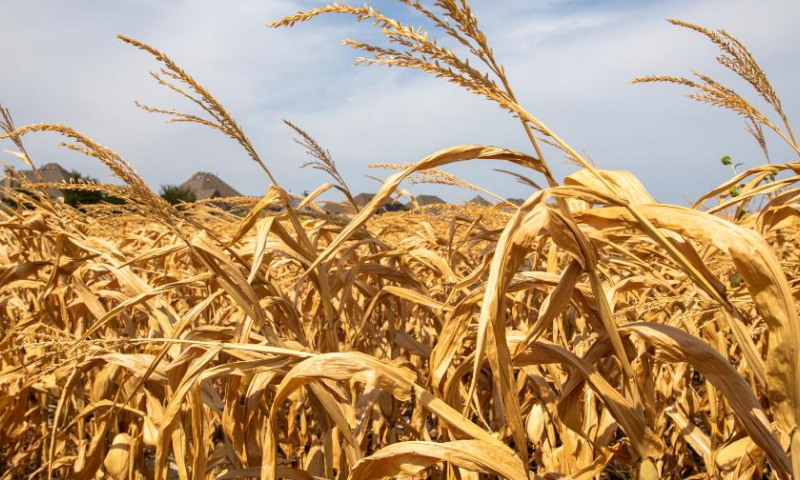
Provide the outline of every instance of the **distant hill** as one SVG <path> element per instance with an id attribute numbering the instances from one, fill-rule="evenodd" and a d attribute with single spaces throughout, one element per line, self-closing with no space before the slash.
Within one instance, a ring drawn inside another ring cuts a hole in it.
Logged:
<path id="1" fill-rule="evenodd" d="M 72 174 L 57 163 L 47 163 L 38 169 L 39 174 L 43 183 L 49 183 L 68 182 Z M 6 174 L 2 184 L 5 190 L 10 191 L 21 187 L 20 176 L 24 177 L 29 183 L 41 183 L 33 170 L 20 170 L 13 173 L 10 169 L 6 169 Z M 62 191 L 54 188 L 49 188 L 45 190 L 51 198 L 59 198 L 64 196 Z M 6 196 L 1 191 L 0 196 Z M 15 173 L 18 178 L 13 178 Z"/>
<path id="2" fill-rule="evenodd" d="M 467 202 L 467 204 L 470 204 L 482 206 L 490 206 L 494 205 L 494 203 L 489 201 L 480 195 L 477 195 L 472 199 Z"/>
<path id="3" fill-rule="evenodd" d="M 239 197 L 243 195 L 215 175 L 208 172 L 198 172 L 179 186 L 182 188 L 187 189 L 192 192 L 197 200 L 206 200 L 216 198 Z"/>

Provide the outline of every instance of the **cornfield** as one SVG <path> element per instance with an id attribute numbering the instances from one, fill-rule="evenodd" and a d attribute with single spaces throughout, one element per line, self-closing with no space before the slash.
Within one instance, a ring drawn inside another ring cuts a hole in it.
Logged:
<path id="1" fill-rule="evenodd" d="M 332 179 L 294 205 L 240 125 L 210 92 L 166 54 L 140 41 L 119 36 L 159 65 L 152 77 L 195 107 L 195 114 L 141 105 L 147 111 L 214 129 L 236 142 L 264 171 L 269 187 L 264 197 L 170 205 L 155 194 L 123 157 L 69 127 L 50 123 L 15 127 L 9 110 L 2 109 L 2 139 L 35 171 L 24 144 L 27 136 L 49 132 L 63 138 L 64 146 L 102 161 L 119 183 L 28 183 L 5 194 L 15 201 L 0 211 L 0 478 L 127 479 L 367 479 L 388 477 L 454 479 L 725 478 L 800 478 L 800 354 L 798 216 L 800 161 L 772 163 L 763 132 L 770 131 L 800 156 L 800 149 L 776 92 L 750 52 L 731 34 L 671 19 L 674 24 L 704 36 L 720 49 L 719 63 L 747 82 L 767 113 L 711 76 L 635 78 L 634 83 L 669 82 L 687 86 L 690 98 L 740 114 L 765 152 L 765 164 L 739 172 L 688 207 L 659 204 L 630 172 L 601 170 L 516 101 L 512 85 L 466 0 L 437 0 L 429 7 L 415 0 L 396 0 L 425 17 L 433 33 L 397 21 L 372 8 L 335 4 L 285 17 L 270 26 L 279 29 L 337 13 L 369 22 L 384 35 L 384 45 L 343 41 L 365 56 L 358 63 L 415 69 L 443 79 L 480 96 L 516 117 L 531 148 L 527 153 L 482 144 L 447 147 L 415 162 L 395 166 L 369 205 L 357 206 L 330 153 L 299 127 L 289 123 L 312 158 L 306 166 L 325 171 Z M 486 192 L 438 169 L 466 160 L 528 172 L 512 174 L 533 192 L 521 206 L 509 202 L 382 213 L 383 204 L 405 194 L 403 181 L 459 184 Z M 97 190 L 125 199 L 124 204 L 73 208 L 36 192 L 46 188 Z M 326 214 L 316 203 L 319 194 L 338 190 L 353 206 L 353 215 Z M 577 165 L 577 171 L 559 182 L 551 172 L 544 150 Z"/>

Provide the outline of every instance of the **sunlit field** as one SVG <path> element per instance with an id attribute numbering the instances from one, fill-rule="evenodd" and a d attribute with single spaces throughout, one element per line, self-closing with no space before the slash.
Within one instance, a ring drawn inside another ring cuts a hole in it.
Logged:
<path id="1" fill-rule="evenodd" d="M 724 156 L 720 168 L 731 168 L 730 178 L 687 207 L 658 203 L 631 172 L 606 170 L 568 144 L 515 98 L 513 85 L 466 0 L 438 0 L 429 5 L 398 0 L 430 21 L 430 32 L 387 17 L 372 8 L 335 4 L 277 20 L 271 28 L 314 28 L 314 17 L 339 14 L 354 17 L 387 40 L 376 45 L 344 40 L 362 56 L 357 63 L 412 69 L 473 93 L 512 115 L 529 147 L 522 152 L 491 145 L 446 145 L 424 158 L 363 168 L 382 182 L 375 195 L 362 201 L 350 190 L 331 153 L 300 126 L 288 123 L 309 158 L 304 167 L 324 171 L 331 179 L 297 198 L 283 189 L 235 117 L 202 84 L 156 47 L 120 35 L 119 39 L 152 59 L 154 80 L 174 93 L 188 113 L 142 104 L 141 109 L 230 138 L 262 169 L 268 189 L 262 198 L 234 196 L 198 198 L 176 187 L 153 190 L 121 155 L 63 124 L 13 125 L 12 112 L 2 108 L 2 147 L 31 170 L 27 176 L 7 169 L 0 224 L 0 479 L 224 479 L 361 480 L 386 477 L 448 479 L 800 479 L 800 353 L 798 219 L 800 148 L 777 94 L 751 53 L 732 34 L 674 20 L 675 33 L 714 43 L 728 77 L 648 76 L 632 82 L 681 84 L 692 99 L 739 115 L 764 152 L 763 165 L 745 169 Z M 50 182 L 41 167 L 51 160 L 27 154 L 25 141 L 41 135 L 103 163 L 118 182 L 100 183 L 78 176 L 66 182 Z M 520 202 L 446 172 L 459 161 L 484 164 L 529 187 L 530 195 Z M 461 186 L 491 200 L 466 204 L 422 204 L 405 187 L 420 184 Z M 770 158 L 765 132 L 796 156 Z M 550 165 L 568 160 L 576 172 L 556 179 Z M 335 193 L 343 200 L 334 213 L 319 197 Z M 744 81 L 739 94 L 725 85 Z"/>

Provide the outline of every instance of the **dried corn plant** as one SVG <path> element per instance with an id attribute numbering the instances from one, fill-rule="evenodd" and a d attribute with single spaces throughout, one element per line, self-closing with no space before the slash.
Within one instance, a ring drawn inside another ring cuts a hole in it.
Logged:
<path id="1" fill-rule="evenodd" d="M 800 478 L 798 361 L 800 337 L 796 298 L 800 298 L 797 163 L 772 163 L 740 172 L 687 208 L 657 203 L 631 173 L 599 170 L 519 104 L 466 0 L 437 0 L 431 9 L 414 0 L 397 0 L 415 10 L 473 59 L 471 63 L 420 28 L 407 26 L 372 9 L 336 4 L 287 17 L 274 26 L 288 26 L 325 14 L 340 13 L 375 22 L 391 46 L 345 41 L 372 56 L 367 62 L 417 69 L 443 78 L 491 100 L 521 120 L 532 154 L 476 144 L 444 148 L 391 174 L 371 201 L 349 217 L 325 214 L 313 201 L 332 184 L 322 185 L 294 208 L 238 124 L 214 97 L 164 53 L 139 41 L 119 37 L 154 56 L 165 67 L 155 78 L 202 109 L 206 117 L 146 107 L 150 111 L 213 128 L 234 139 L 265 170 L 272 184 L 263 198 L 196 203 L 177 210 L 159 199 L 121 156 L 64 126 L 34 125 L 15 129 L 5 109 L 4 134 L 27 159 L 20 139 L 35 132 L 55 132 L 72 141 L 69 147 L 101 160 L 125 185 L 90 185 L 126 200 L 125 205 L 97 205 L 79 211 L 35 191 L 71 185 L 35 184 L 2 193 L 11 201 L 0 210 L 0 478 L 233 479 L 507 478 L 512 480 L 618 478 Z M 488 209 L 477 205 L 377 214 L 406 179 L 443 178 L 442 167 L 464 161 L 503 161 L 530 171 L 510 174 L 536 190 L 518 209 Z M 750 79 L 782 119 L 785 140 L 794 140 L 779 101 L 752 57 L 734 37 L 691 26 L 725 49 L 724 64 Z M 775 128 L 711 78 L 701 77 L 698 96 L 747 114 L 754 127 Z M 314 159 L 309 166 L 325 170 L 343 191 L 349 192 L 329 153 L 291 124 Z M 539 146 L 543 139 L 583 168 L 557 183 Z M 754 198 L 768 198 L 761 209 L 738 219 L 730 209 Z M 745 184 L 736 198 L 725 197 L 732 185 Z"/>
<path id="2" fill-rule="evenodd" d="M 408 177 L 408 181 L 412 184 L 442 185 L 461 188 L 485 194 L 501 202 L 513 207 L 514 205 L 504 198 L 480 186 L 471 183 L 455 175 L 435 168 L 418 171 Z M 410 167 L 409 163 L 404 165 L 391 164 L 370 164 L 369 168 L 380 168 L 396 170 L 403 170 Z"/>

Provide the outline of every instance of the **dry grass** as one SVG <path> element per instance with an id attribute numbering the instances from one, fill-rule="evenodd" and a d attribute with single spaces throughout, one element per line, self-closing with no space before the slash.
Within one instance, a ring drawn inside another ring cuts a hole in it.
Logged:
<path id="1" fill-rule="evenodd" d="M 6 109 L 0 126 L 27 163 L 23 137 L 39 131 L 64 135 L 69 147 L 101 160 L 124 185 L 59 186 L 104 189 L 128 202 L 123 206 L 99 205 L 79 211 L 34 193 L 44 185 L 26 184 L 14 195 L 18 207 L 0 209 L 0 478 L 291 479 L 295 480 L 398 477 L 527 479 L 532 478 L 800 478 L 800 324 L 797 313 L 800 261 L 796 245 L 800 162 L 774 163 L 742 171 L 688 208 L 658 204 L 631 173 L 599 170 L 518 103 L 510 85 L 466 1 L 436 0 L 434 11 L 413 0 L 398 0 L 421 13 L 463 53 L 447 49 L 421 29 L 402 24 L 370 8 L 333 5 L 288 17 L 274 26 L 290 26 L 323 14 L 340 13 L 375 22 L 390 46 L 345 42 L 371 56 L 367 63 L 410 68 L 437 75 L 486 98 L 519 118 L 533 154 L 476 144 L 445 148 L 414 163 L 397 166 L 372 201 L 351 217 L 325 215 L 313 201 L 323 191 L 336 187 L 357 207 L 329 152 L 291 123 L 313 160 L 306 165 L 330 173 L 334 183 L 319 186 L 295 209 L 239 125 L 214 97 L 164 53 L 128 37 L 119 38 L 153 56 L 164 68 L 153 77 L 200 108 L 203 115 L 142 107 L 218 130 L 240 144 L 273 182 L 263 199 L 230 199 L 231 211 L 207 201 L 175 208 L 156 196 L 123 157 L 65 126 L 42 124 L 15 129 Z M 449 207 L 376 215 L 406 180 L 453 184 L 488 192 L 438 169 L 457 162 L 490 160 L 528 169 L 527 175 L 499 169 L 536 190 L 523 205 Z M 708 37 L 724 50 L 720 62 L 745 78 L 781 120 L 774 123 L 747 101 L 712 78 L 646 77 L 640 81 L 676 81 L 696 89 L 692 97 L 746 115 L 755 138 L 767 153 L 761 126 L 767 126 L 799 151 L 780 101 L 750 53 L 731 35 L 675 21 Z M 552 175 L 539 144 L 550 144 L 582 168 L 560 184 Z M 528 177 L 543 175 L 547 189 Z"/>

